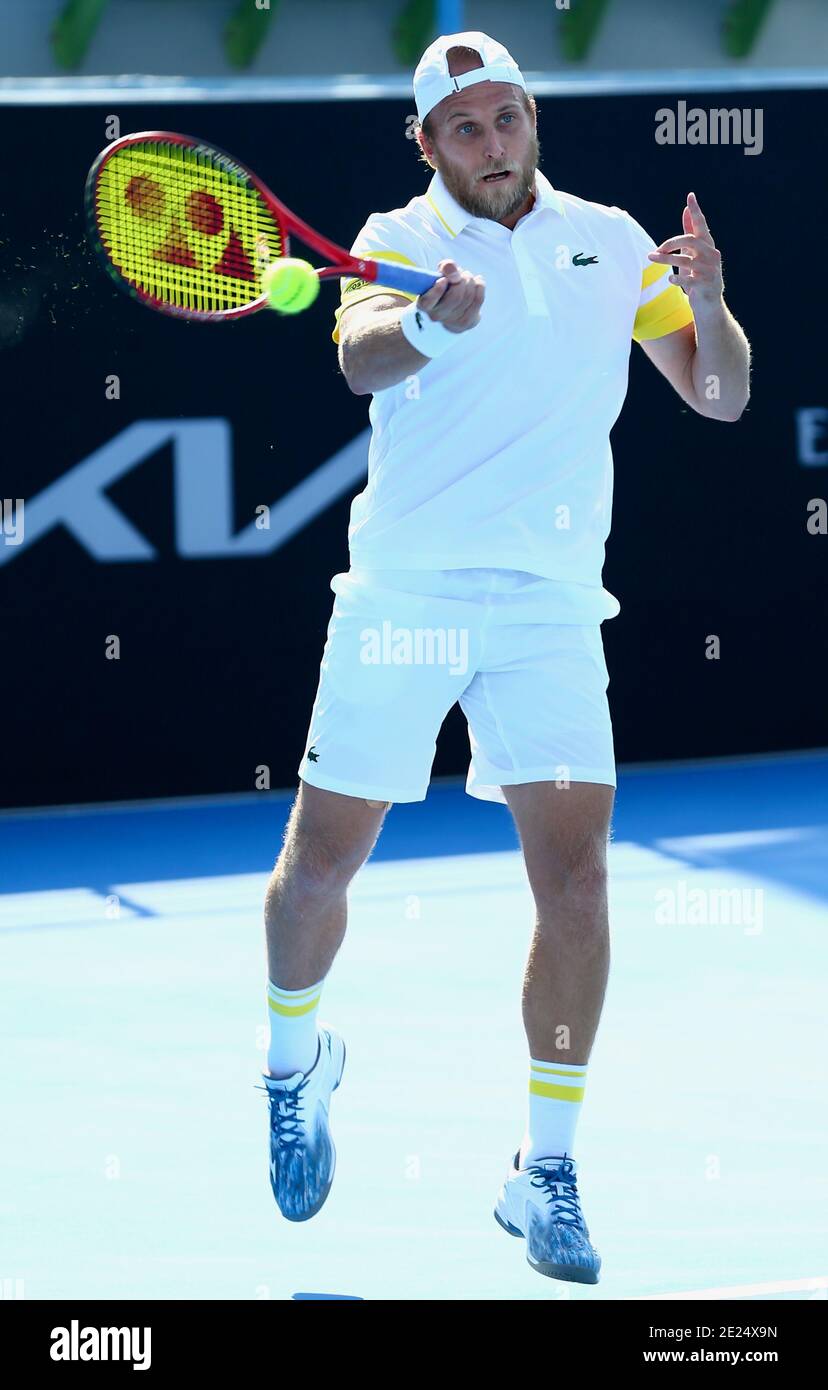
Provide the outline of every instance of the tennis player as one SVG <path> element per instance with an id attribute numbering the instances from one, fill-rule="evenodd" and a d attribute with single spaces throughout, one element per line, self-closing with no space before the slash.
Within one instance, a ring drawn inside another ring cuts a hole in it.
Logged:
<path id="1" fill-rule="evenodd" d="M 738 421 L 749 396 L 749 344 L 724 303 L 721 258 L 695 194 L 688 194 L 681 233 L 657 245 L 628 212 L 556 190 L 539 170 L 535 103 L 510 53 L 482 32 L 439 37 L 424 53 L 414 75 L 419 151 L 433 172 L 427 191 L 399 209 L 370 215 L 353 244 L 354 254 L 440 269 L 441 279 L 417 300 L 353 278 L 343 281 L 334 334 L 342 372 L 353 393 L 372 396 L 368 485 L 351 505 L 349 572 L 333 576 L 335 598 L 294 808 L 266 898 L 270 1037 L 265 1085 L 270 1107 L 270 1176 L 275 1200 L 287 1219 L 313 1217 L 327 1198 L 336 1165 L 328 1109 L 343 1072 L 345 1047 L 337 1031 L 316 1021 L 320 995 L 345 931 L 347 884 L 373 848 L 389 804 L 425 798 L 439 727 L 458 699 L 468 721 L 472 755 L 466 790 L 478 799 L 507 802 L 516 822 L 537 911 L 521 1001 L 530 1057 L 527 1123 L 496 1200 L 495 1219 L 510 1234 L 525 1237 L 530 1266 L 553 1278 L 594 1284 L 601 1265 L 580 1206 L 574 1138 L 608 975 L 607 847 L 616 779 L 600 624 L 620 610 L 601 578 L 611 510 L 612 460 L 608 437 L 625 397 L 632 339 L 693 409 L 712 420 Z"/>

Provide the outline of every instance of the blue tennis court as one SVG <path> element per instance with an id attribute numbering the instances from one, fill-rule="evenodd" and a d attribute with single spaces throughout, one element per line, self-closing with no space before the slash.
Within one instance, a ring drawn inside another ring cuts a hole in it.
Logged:
<path id="1" fill-rule="evenodd" d="M 321 1012 L 345 1037 L 349 1060 L 331 1111 L 339 1164 L 331 1197 L 315 1219 L 298 1227 L 280 1218 L 268 1185 L 266 1104 L 257 1084 L 267 1042 L 262 898 L 290 803 L 288 794 L 4 814 L 0 819 L 3 1050 L 5 1058 L 2 1212 L 4 1285 L 26 1298 L 290 1299 L 300 1293 L 400 1299 L 826 1298 L 827 1289 L 825 1144 L 828 845 L 828 752 L 772 758 L 621 770 L 610 856 L 613 966 L 576 1147 L 584 1211 L 604 1263 L 595 1289 L 539 1278 L 525 1263 L 523 1243 L 507 1239 L 491 1216 L 495 1194 L 523 1128 L 527 1060 L 518 999 L 533 909 L 508 812 L 470 799 L 457 784 L 435 784 L 424 804 L 393 808 L 374 856 L 353 883 L 349 932 L 326 986 Z"/>

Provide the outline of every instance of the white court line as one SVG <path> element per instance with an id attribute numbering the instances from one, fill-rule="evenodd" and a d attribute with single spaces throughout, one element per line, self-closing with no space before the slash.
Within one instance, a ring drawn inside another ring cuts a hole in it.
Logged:
<path id="1" fill-rule="evenodd" d="M 670 1292 L 638 1296 L 628 1301 L 690 1300 L 744 1298 L 791 1292 L 804 1292 L 822 1289 L 828 1290 L 828 1276 L 817 1276 L 812 1278 L 712 1288 L 680 1292 Z"/>

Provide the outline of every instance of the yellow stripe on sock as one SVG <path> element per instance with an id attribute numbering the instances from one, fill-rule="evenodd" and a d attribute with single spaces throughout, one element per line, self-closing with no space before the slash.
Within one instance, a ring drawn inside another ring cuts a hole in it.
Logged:
<path id="1" fill-rule="evenodd" d="M 294 1017 L 306 1014 L 316 1008 L 321 997 L 321 993 L 318 993 L 308 1002 L 296 1005 L 287 1005 L 269 996 L 268 1001 L 270 1009 L 280 1015 Z"/>
<path id="2" fill-rule="evenodd" d="M 576 1077 L 581 1077 L 586 1069 L 572 1070 L 566 1070 L 562 1068 L 533 1066 L 531 1069 L 533 1072 L 563 1076 Z"/>
<path id="3" fill-rule="evenodd" d="M 529 1087 L 530 1094 L 539 1095 L 550 1098 L 568 1101 L 582 1101 L 585 1093 L 585 1087 L 565 1086 L 531 1080 Z"/>
<path id="4" fill-rule="evenodd" d="M 293 998 L 297 1000 L 303 999 L 313 994 L 320 995 L 320 984 L 302 990 L 290 991 L 277 986 L 271 982 L 268 983 L 268 992 L 271 997 L 276 997 L 286 999 Z"/>

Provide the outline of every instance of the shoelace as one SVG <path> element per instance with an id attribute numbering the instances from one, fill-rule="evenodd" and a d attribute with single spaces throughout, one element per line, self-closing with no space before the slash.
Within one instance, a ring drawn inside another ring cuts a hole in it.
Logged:
<path id="1" fill-rule="evenodd" d="M 580 1208 L 573 1165 L 571 1160 L 565 1158 L 562 1163 L 554 1168 L 547 1168 L 537 1165 L 529 1165 L 532 1173 L 531 1184 L 544 1191 L 550 1204 L 556 1204 L 555 1217 L 564 1224 L 581 1226 L 583 1220 Z M 572 1190 L 560 1192 L 556 1190 L 561 1186 Z"/>
<path id="2" fill-rule="evenodd" d="M 255 1087 L 267 1093 L 270 1104 L 271 1128 L 280 1146 L 295 1144 L 300 1138 L 298 1127 L 300 1123 L 299 1112 L 303 1098 L 302 1094 L 308 1083 L 307 1076 L 294 1090 L 273 1093 L 267 1086 Z"/>

